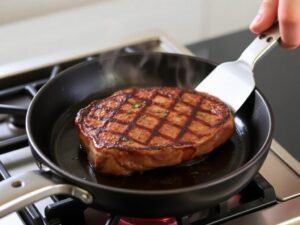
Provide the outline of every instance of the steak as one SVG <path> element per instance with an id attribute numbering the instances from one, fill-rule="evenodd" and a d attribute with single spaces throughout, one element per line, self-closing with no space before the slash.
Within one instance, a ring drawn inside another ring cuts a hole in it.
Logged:
<path id="1" fill-rule="evenodd" d="M 225 142 L 234 132 L 234 125 L 233 116 L 229 108 L 217 98 L 205 93 L 169 87 L 153 87 L 151 88 L 131 88 L 119 91 L 104 99 L 95 100 L 78 112 L 75 121 L 80 140 L 88 155 L 88 160 L 95 171 L 103 173 L 118 175 L 129 175 L 135 172 L 141 172 L 160 167 L 173 166 L 208 153 Z"/>

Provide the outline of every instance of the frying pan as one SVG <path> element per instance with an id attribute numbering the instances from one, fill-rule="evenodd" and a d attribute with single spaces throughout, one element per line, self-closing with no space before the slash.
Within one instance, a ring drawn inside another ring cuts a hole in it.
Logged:
<path id="1" fill-rule="evenodd" d="M 107 97 L 113 92 L 127 87 L 176 86 L 183 88 L 192 89 L 215 67 L 214 63 L 194 57 L 182 55 L 162 53 L 135 53 L 122 55 L 112 58 L 98 58 L 92 61 L 82 63 L 64 71 L 41 88 L 31 103 L 26 116 L 26 127 L 32 152 L 40 169 L 0 182 L 0 216 L 5 215 L 39 199 L 55 194 L 63 194 L 70 195 L 98 209 L 122 215 L 140 217 L 153 217 L 185 215 L 214 205 L 227 199 L 232 195 L 240 190 L 249 182 L 259 169 L 267 155 L 271 142 L 273 126 L 270 106 L 259 90 L 255 89 L 243 106 L 235 115 L 236 132 L 231 139 L 212 153 L 204 157 L 178 166 L 158 169 L 126 177 L 96 174 L 89 165 L 85 153 L 81 150 L 79 142 L 74 126 L 74 119 L 77 111 L 94 99 Z"/>

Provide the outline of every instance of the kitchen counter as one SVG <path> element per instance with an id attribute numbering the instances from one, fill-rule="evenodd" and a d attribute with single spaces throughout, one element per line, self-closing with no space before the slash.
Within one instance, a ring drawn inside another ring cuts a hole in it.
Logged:
<path id="1" fill-rule="evenodd" d="M 275 120 L 275 139 L 295 157 L 300 163 L 300 145 L 299 134 L 300 120 L 299 121 L 300 110 L 300 48 L 293 50 L 288 50 L 277 47 L 257 63 L 257 64 L 254 70 L 257 86 L 265 95 L 272 107 Z M 247 30 L 242 30 L 242 31 L 201 42 L 193 44 L 187 47 L 199 57 L 207 58 L 218 63 L 225 61 L 236 60 L 243 50 L 255 37 L 255 36 Z"/>

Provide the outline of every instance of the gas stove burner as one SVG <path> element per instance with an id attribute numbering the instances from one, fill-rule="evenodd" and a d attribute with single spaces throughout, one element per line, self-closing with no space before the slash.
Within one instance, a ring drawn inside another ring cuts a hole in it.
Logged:
<path id="1" fill-rule="evenodd" d="M 11 136 L 12 137 L 21 135 L 25 133 L 25 129 L 24 118 L 20 117 L 16 117 L 8 116 L 7 117 L 5 121 L 2 121 L 2 127 L 6 129 L 7 129 L 7 134 L 9 132 Z M 5 137 L 8 138 L 10 137 Z"/>
<path id="2" fill-rule="evenodd" d="M 25 120 L 27 109 L 20 108 L 16 108 L 14 107 L 12 111 L 9 115 L 9 119 L 8 120 L 9 124 L 8 126 L 12 131 L 19 132 L 23 132 L 25 128 Z M 16 110 L 17 110 L 18 113 L 11 113 Z"/>
<path id="3" fill-rule="evenodd" d="M 13 131 L 16 131 L 21 129 L 25 129 L 25 118 L 27 109 L 25 108 L 20 107 L 12 105 L 10 105 L 0 104 L 0 112 L 1 114 L 0 121 L 8 123 L 8 127 Z"/>
<path id="4" fill-rule="evenodd" d="M 13 116 L 15 117 L 9 117 L 9 118 L 8 122 L 9 120 L 8 127 L 13 131 L 17 133 L 15 134 L 18 134 L 24 131 L 25 127 L 25 124 L 24 117 L 20 116 L 20 117 Z"/>
<path id="5" fill-rule="evenodd" d="M 0 114 L 0 134 L 1 132 L 0 141 L 0 148 L 2 149 L 1 153 L 5 152 L 6 151 L 2 147 L 7 146 L 13 144 L 17 144 L 21 141 L 23 141 L 26 139 L 25 122 L 25 117 L 16 117 L 11 115 L 5 114 Z M 0 105 L 0 109 L 1 111 L 1 107 Z"/>

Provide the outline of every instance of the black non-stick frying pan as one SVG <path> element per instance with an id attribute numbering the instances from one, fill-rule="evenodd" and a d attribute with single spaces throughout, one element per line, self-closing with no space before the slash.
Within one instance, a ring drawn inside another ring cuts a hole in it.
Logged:
<path id="1" fill-rule="evenodd" d="M 115 58 L 97 59 L 86 62 L 64 71 L 41 88 L 29 107 L 26 120 L 27 132 L 34 157 L 35 157 L 41 170 L 7 180 L 0 183 L 0 217 L 35 200 L 53 194 L 69 194 L 99 209 L 123 215 L 139 217 L 155 217 L 175 215 L 183 215 L 209 207 L 225 200 L 245 186 L 249 182 L 259 169 L 267 154 L 271 143 L 272 131 L 272 119 L 270 107 L 260 92 L 256 88 L 242 107 L 235 115 L 236 132 L 230 140 L 210 154 L 202 158 L 174 167 L 158 169 L 126 177 L 96 174 L 88 164 L 85 152 L 81 149 L 74 125 L 74 119 L 78 110 L 94 99 L 106 97 L 118 90 L 128 87 L 177 86 L 183 88 L 192 89 L 215 67 L 212 63 L 198 58 L 181 55 L 161 53 L 124 54 Z M 3 196 L 3 189 L 7 195 Z"/>

